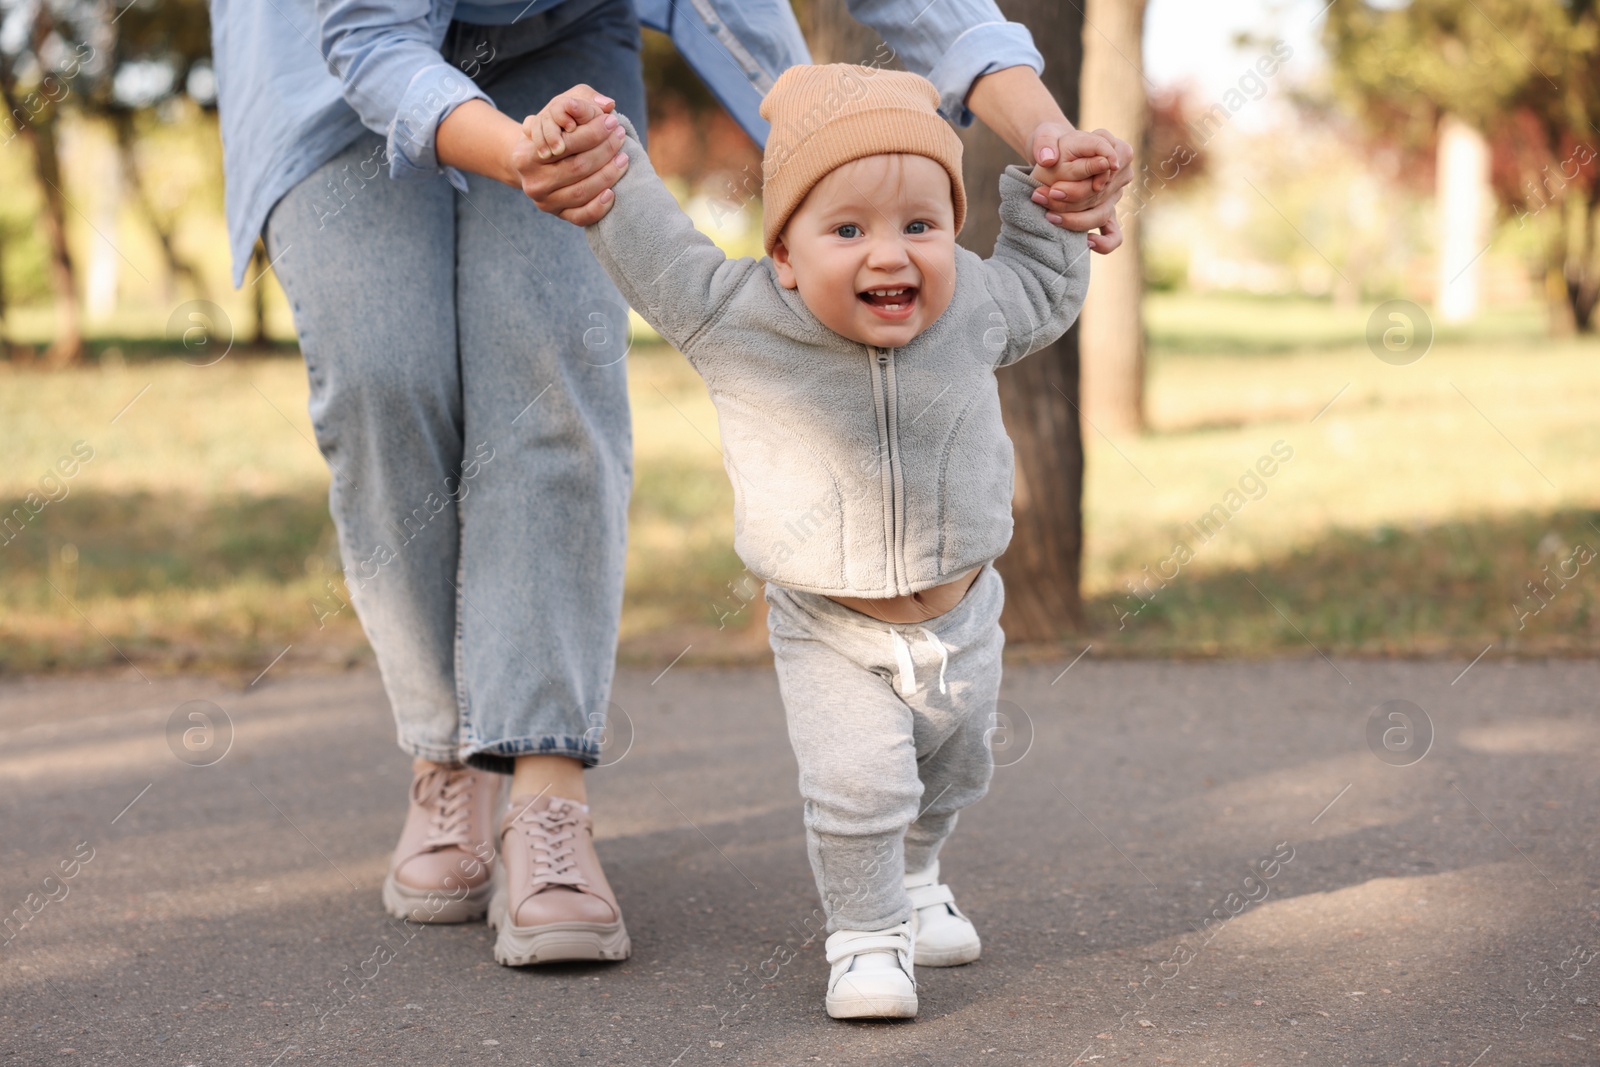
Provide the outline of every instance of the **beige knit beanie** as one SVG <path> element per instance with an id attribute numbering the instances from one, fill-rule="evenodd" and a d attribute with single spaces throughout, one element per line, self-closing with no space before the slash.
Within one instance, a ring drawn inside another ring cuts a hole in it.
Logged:
<path id="1" fill-rule="evenodd" d="M 953 129 L 937 114 L 938 92 L 931 82 L 915 74 L 847 64 L 793 66 L 784 71 L 763 100 L 759 113 L 772 125 L 763 157 L 763 244 L 769 255 L 790 217 L 811 190 L 826 174 L 847 163 L 870 155 L 893 153 L 921 155 L 940 163 L 950 176 L 956 231 L 963 225 L 966 205 L 962 175 L 962 144 Z"/>

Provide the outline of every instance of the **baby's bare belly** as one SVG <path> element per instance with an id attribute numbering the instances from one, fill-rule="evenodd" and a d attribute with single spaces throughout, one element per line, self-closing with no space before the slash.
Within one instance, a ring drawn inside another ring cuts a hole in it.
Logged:
<path id="1" fill-rule="evenodd" d="M 864 598 L 837 596 L 829 598 L 842 605 L 884 622 L 894 624 L 912 624 L 926 622 L 952 609 L 960 602 L 980 571 L 980 566 L 949 582 L 911 594 L 888 598 Z"/>

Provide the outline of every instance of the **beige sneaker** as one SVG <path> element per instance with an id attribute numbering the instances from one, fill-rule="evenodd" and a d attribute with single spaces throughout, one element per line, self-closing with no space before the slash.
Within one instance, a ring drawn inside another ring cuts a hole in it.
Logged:
<path id="1" fill-rule="evenodd" d="M 512 799 L 501 825 L 500 859 L 488 923 L 499 931 L 495 947 L 495 959 L 506 966 L 577 960 L 624 960 L 630 955 L 631 946 L 618 905 L 595 852 L 587 806 L 563 797 L 523 795 Z"/>
<path id="2" fill-rule="evenodd" d="M 383 886 L 382 898 L 387 911 L 398 918 L 431 923 L 455 923 L 479 920 L 486 915 L 494 856 L 491 827 L 500 787 L 498 775 L 457 765 L 449 768 L 433 767 L 414 776 L 406 822 Z"/>

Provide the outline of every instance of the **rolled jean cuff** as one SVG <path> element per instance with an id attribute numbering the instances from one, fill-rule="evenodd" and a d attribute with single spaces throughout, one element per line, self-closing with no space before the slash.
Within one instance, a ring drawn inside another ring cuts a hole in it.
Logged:
<path id="1" fill-rule="evenodd" d="M 587 768 L 598 764 L 600 756 L 600 744 L 584 735 L 547 736 L 503 740 L 480 746 L 467 753 L 462 761 L 473 768 L 504 774 L 513 774 L 516 757 L 528 755 L 564 756 L 578 760 Z"/>
<path id="2" fill-rule="evenodd" d="M 460 761 L 460 755 L 455 746 L 420 743 L 408 739 L 402 735 L 398 739 L 399 748 L 408 755 L 425 759 L 438 763 L 453 764 Z"/>

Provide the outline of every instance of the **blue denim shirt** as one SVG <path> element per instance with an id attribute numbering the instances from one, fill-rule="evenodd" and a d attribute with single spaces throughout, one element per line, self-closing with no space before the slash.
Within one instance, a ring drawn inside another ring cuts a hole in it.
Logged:
<path id="1" fill-rule="evenodd" d="M 386 135 L 391 178 L 447 178 L 460 186 L 462 177 L 437 162 L 434 137 L 438 124 L 466 99 L 490 99 L 465 72 L 445 62 L 439 50 L 451 20 L 502 25 L 556 6 L 563 0 L 477 0 L 210 0 L 223 148 L 227 212 L 236 286 L 242 284 L 252 247 L 271 209 L 281 197 L 368 128 Z M 782 69 L 811 60 L 788 0 L 634 0 L 643 24 L 667 33 L 722 104 L 760 145 L 768 132 L 757 111 L 760 100 Z M 943 115 L 961 126 L 972 122 L 964 99 L 977 77 L 1008 67 L 1025 65 L 1042 72 L 1043 61 L 1026 27 L 1005 21 L 993 0 L 849 0 L 850 13 L 880 34 L 909 70 L 929 76 L 941 94 Z"/>

